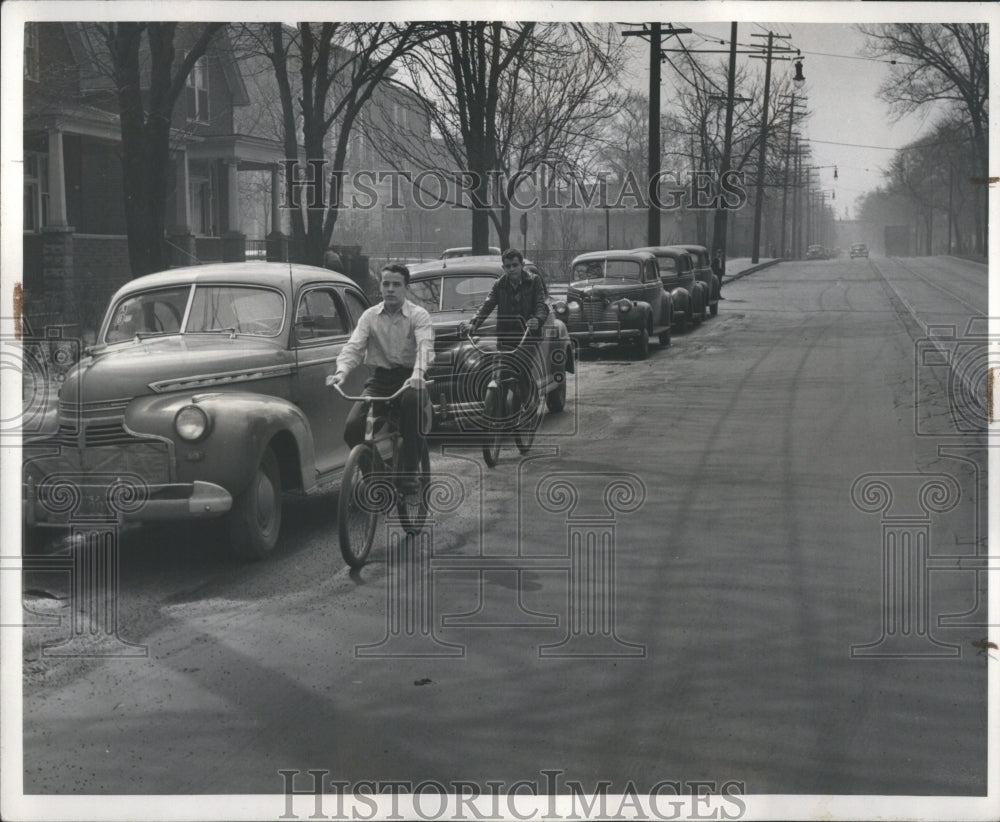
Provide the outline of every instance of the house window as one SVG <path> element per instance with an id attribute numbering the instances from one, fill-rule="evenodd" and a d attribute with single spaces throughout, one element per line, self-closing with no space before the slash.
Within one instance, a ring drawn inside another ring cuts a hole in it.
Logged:
<path id="1" fill-rule="evenodd" d="M 30 80 L 38 82 L 39 78 L 39 62 L 38 33 L 37 24 L 33 23 L 25 23 L 25 30 L 24 55 L 24 78 Z"/>
<path id="2" fill-rule="evenodd" d="M 48 222 L 47 218 L 49 194 L 48 189 L 48 155 L 40 152 L 24 152 L 24 231 L 39 232 Z"/>
<path id="3" fill-rule="evenodd" d="M 187 117 L 190 121 L 208 122 L 209 116 L 208 75 L 205 56 L 197 60 L 187 78 L 186 85 L 186 95 Z"/>

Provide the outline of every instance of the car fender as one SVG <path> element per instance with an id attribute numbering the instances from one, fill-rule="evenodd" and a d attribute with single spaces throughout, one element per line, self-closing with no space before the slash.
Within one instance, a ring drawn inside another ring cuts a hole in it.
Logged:
<path id="1" fill-rule="evenodd" d="M 247 487 L 267 447 L 277 437 L 280 445 L 279 461 L 285 459 L 283 473 L 294 471 L 297 475 L 286 487 L 301 483 L 302 489 L 311 490 L 315 484 L 314 442 L 310 426 L 303 412 L 292 403 L 279 397 L 248 392 L 185 392 L 136 398 L 125 410 L 125 426 L 130 433 L 166 440 L 172 444 L 177 481 L 203 480 L 221 485 L 236 497 Z M 184 441 L 175 431 L 174 420 L 178 412 L 187 405 L 195 405 L 205 411 L 210 421 L 208 433 L 195 443 Z"/>
<path id="2" fill-rule="evenodd" d="M 677 287 L 669 292 L 670 299 L 674 312 L 681 312 L 688 316 L 691 314 L 691 295 L 685 288 Z"/>
<path id="3" fill-rule="evenodd" d="M 629 322 L 629 326 L 640 326 L 644 323 L 647 329 L 651 329 L 653 325 L 652 319 L 653 315 L 653 309 L 650 303 L 644 301 L 632 300 L 633 304 L 633 308 L 629 315 L 642 317 L 640 322 Z"/>

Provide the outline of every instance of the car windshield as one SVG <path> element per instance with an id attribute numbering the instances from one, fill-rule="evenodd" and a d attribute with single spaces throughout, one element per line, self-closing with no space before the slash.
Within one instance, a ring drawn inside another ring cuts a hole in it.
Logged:
<path id="1" fill-rule="evenodd" d="M 107 344 L 137 337 L 174 334 L 179 332 L 190 293 L 190 285 L 145 292 L 127 297 L 115 306 L 104 339 Z"/>
<path id="2" fill-rule="evenodd" d="M 408 299 L 431 312 L 439 311 L 441 281 L 441 277 L 431 277 L 420 280 L 411 280 Z"/>
<path id="3" fill-rule="evenodd" d="M 641 280 L 641 264 L 635 260 L 612 260 L 602 258 L 577 262 L 573 267 L 573 280 L 580 280 L 606 278 L 633 280 Z"/>
<path id="4" fill-rule="evenodd" d="M 280 333 L 284 316 L 284 298 L 279 292 L 269 289 L 244 286 L 218 285 L 207 285 L 196 287 L 188 322 L 185 329 L 186 333 L 201 333 L 226 331 L 245 335 L 271 337 Z"/>
<path id="5" fill-rule="evenodd" d="M 676 259 L 669 257 L 657 257 L 658 268 L 660 275 L 672 274 L 677 272 L 677 268 Z"/>
<path id="6" fill-rule="evenodd" d="M 466 310 L 478 309 L 487 297 L 498 277 L 486 274 L 455 275 L 411 281 L 410 290 L 410 299 L 432 312 Z"/>

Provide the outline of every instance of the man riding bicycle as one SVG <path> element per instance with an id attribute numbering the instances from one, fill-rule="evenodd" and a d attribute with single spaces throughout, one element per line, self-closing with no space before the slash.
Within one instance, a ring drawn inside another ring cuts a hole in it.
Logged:
<path id="1" fill-rule="evenodd" d="M 420 424 L 422 407 L 429 401 L 425 391 L 423 375 L 433 356 L 433 330 L 431 318 L 426 310 L 407 299 L 410 276 L 409 269 L 399 264 L 388 264 L 380 271 L 380 289 L 383 301 L 362 313 L 354 331 L 338 357 L 336 373 L 328 378 L 328 385 L 340 385 L 351 371 L 362 361 L 373 369 L 363 393 L 368 396 L 389 396 L 405 385 L 406 389 L 398 399 L 400 408 L 399 423 L 403 442 L 401 471 L 414 474 L 418 470 L 424 432 Z M 344 438 L 350 448 L 364 441 L 365 431 L 366 403 L 356 402 L 345 423 Z"/>
<path id="2" fill-rule="evenodd" d="M 495 308 L 497 312 L 497 345 L 502 352 L 517 349 L 527 327 L 529 336 L 525 343 L 530 345 L 533 357 L 537 362 L 539 355 L 540 330 L 549 314 L 549 308 L 545 301 L 545 289 L 541 278 L 523 269 L 523 255 L 515 249 L 509 249 L 502 254 L 504 273 L 494 284 L 487 298 L 469 323 L 461 323 L 460 333 L 474 333 Z M 522 398 L 533 396 L 530 368 L 522 367 L 516 370 Z M 540 360 L 535 367 L 540 374 L 541 365 Z"/>

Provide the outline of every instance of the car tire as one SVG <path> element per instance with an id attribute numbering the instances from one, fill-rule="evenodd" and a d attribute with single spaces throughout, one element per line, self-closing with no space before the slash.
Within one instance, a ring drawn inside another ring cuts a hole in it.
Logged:
<path id="1" fill-rule="evenodd" d="M 717 302 L 710 304 L 710 315 L 713 317 L 717 316 L 719 307 Z"/>
<path id="2" fill-rule="evenodd" d="M 671 342 L 671 331 L 669 326 L 667 326 L 667 329 L 658 335 L 658 341 L 661 347 L 668 347 Z"/>
<path id="3" fill-rule="evenodd" d="M 676 328 L 677 332 L 683 334 L 688 330 L 690 311 L 686 310 L 682 313 L 680 320 L 676 324 Z"/>
<path id="4" fill-rule="evenodd" d="M 228 530 L 230 545 L 235 555 L 246 560 L 261 560 L 272 554 L 278 542 L 282 522 L 280 470 L 277 459 L 272 449 L 267 447 L 247 489 L 236 498 L 228 518 Z"/>
<path id="5" fill-rule="evenodd" d="M 649 354 L 649 334 L 648 329 L 643 328 L 640 335 L 633 341 L 633 358 L 636 360 L 644 360 L 648 358 Z"/>
<path id="6" fill-rule="evenodd" d="M 692 319 L 695 325 L 700 324 L 707 318 L 707 313 L 703 302 L 699 310 L 694 310 L 699 308 L 698 303 L 698 298 L 692 295 Z"/>
<path id="7" fill-rule="evenodd" d="M 561 372 L 555 375 L 558 382 L 557 387 L 548 392 L 546 396 L 546 404 L 548 412 L 553 413 L 558 413 L 564 410 L 567 396 L 567 383 L 566 372 Z"/>

